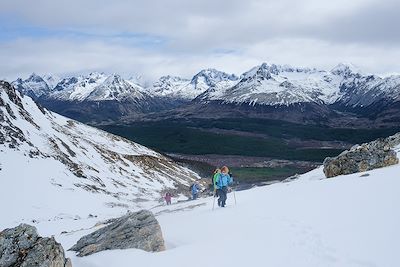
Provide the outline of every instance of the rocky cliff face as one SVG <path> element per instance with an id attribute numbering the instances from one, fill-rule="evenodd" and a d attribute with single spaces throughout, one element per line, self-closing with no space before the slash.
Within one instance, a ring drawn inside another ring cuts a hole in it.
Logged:
<path id="1" fill-rule="evenodd" d="M 354 146 L 349 150 L 342 152 L 339 156 L 332 158 L 326 158 L 324 162 L 324 172 L 327 178 L 348 174 L 367 171 L 396 164 L 399 162 L 396 152 L 392 148 L 400 144 L 400 133 L 397 134 L 389 137 L 376 140 L 369 143 Z"/>

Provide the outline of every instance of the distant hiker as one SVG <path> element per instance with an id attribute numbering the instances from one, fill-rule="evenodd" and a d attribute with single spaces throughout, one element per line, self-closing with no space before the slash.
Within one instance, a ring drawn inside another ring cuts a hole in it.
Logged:
<path id="1" fill-rule="evenodd" d="M 216 183 L 218 177 L 221 172 L 221 171 L 218 167 L 214 172 L 214 174 L 212 180 L 212 187 L 214 194 L 215 197 L 218 197 L 218 187 Z"/>
<path id="2" fill-rule="evenodd" d="M 225 166 L 221 168 L 221 172 L 218 176 L 216 180 L 216 184 L 219 198 L 218 201 L 218 205 L 222 207 L 225 207 L 227 198 L 228 187 L 233 181 L 232 177 L 229 175 L 229 171 L 228 167 Z"/>
<path id="3" fill-rule="evenodd" d="M 193 200 L 197 199 L 198 195 L 199 192 L 201 188 L 200 187 L 198 183 L 196 181 L 191 187 L 192 198 Z"/>
<path id="4" fill-rule="evenodd" d="M 167 205 L 171 205 L 171 201 L 172 195 L 170 192 L 167 192 L 164 198 L 165 200 Z"/>

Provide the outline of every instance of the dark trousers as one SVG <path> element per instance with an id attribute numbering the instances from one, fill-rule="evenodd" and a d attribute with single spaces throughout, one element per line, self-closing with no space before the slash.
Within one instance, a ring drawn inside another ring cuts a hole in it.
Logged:
<path id="1" fill-rule="evenodd" d="M 218 192 L 219 199 L 218 200 L 218 205 L 222 207 L 224 207 L 226 205 L 227 195 L 228 188 L 226 186 L 222 187 L 223 188 L 217 190 Z"/>

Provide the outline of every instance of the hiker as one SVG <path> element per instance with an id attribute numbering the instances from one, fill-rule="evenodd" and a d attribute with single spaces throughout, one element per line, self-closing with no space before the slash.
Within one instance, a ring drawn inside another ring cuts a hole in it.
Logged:
<path id="1" fill-rule="evenodd" d="M 218 197 L 218 188 L 216 182 L 217 178 L 221 172 L 221 171 L 218 167 L 214 172 L 214 174 L 212 180 L 212 186 L 214 194 L 214 197 Z"/>
<path id="2" fill-rule="evenodd" d="M 229 175 L 229 171 L 228 167 L 225 166 L 221 168 L 221 172 L 218 176 L 216 180 L 216 184 L 218 188 L 218 190 L 217 188 L 219 198 L 218 199 L 218 206 L 225 207 L 227 198 L 228 186 L 230 184 L 233 182 L 233 178 Z"/>
<path id="3" fill-rule="evenodd" d="M 193 200 L 197 199 L 198 195 L 199 192 L 201 188 L 200 187 L 198 183 L 196 181 L 191 187 L 192 198 Z"/>
<path id="4" fill-rule="evenodd" d="M 164 198 L 165 200 L 167 205 L 171 205 L 171 201 L 172 195 L 170 192 L 167 192 Z"/>

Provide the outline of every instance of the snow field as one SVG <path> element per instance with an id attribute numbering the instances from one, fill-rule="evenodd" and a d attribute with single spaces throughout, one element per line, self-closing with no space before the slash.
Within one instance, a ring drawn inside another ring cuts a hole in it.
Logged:
<path id="1" fill-rule="evenodd" d="M 106 251 L 82 258 L 78 258 L 71 252 L 67 252 L 74 266 L 130 266 L 135 265 L 158 266 L 228 266 L 232 267 L 255 266 L 399 266 L 400 262 L 397 251 L 400 246 L 400 216 L 398 211 L 400 180 L 398 176 L 400 165 L 369 171 L 369 176 L 360 177 L 360 173 L 325 180 L 321 168 L 312 171 L 289 183 L 281 183 L 240 192 L 236 192 L 237 205 L 234 204 L 233 193 L 228 194 L 228 207 L 212 209 L 213 197 L 153 209 L 160 223 L 168 250 L 160 253 L 149 253 L 135 249 Z M 68 248 L 82 236 L 91 231 L 83 231 L 68 235 L 60 235 L 61 229 L 81 228 L 82 224 L 70 220 L 38 223 L 39 232 L 43 234 L 55 234 L 58 241 Z M 80 220 L 88 226 L 93 225 L 94 220 Z"/>

